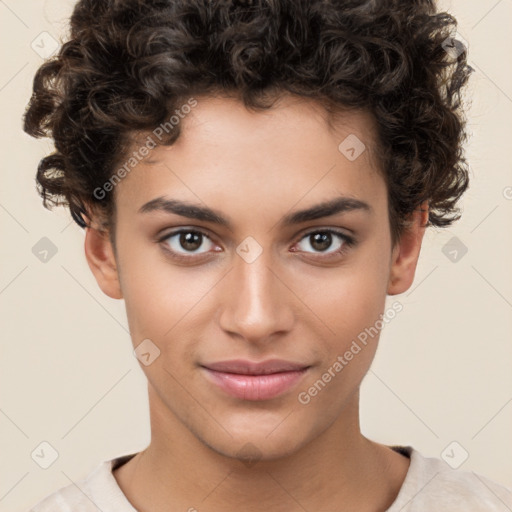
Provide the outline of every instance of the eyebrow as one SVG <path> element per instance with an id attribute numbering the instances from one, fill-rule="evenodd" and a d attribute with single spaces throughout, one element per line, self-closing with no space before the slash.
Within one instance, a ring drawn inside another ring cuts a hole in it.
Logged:
<path id="1" fill-rule="evenodd" d="M 283 227 L 289 226 L 338 214 L 353 211 L 362 211 L 368 213 L 373 213 L 373 209 L 370 204 L 358 199 L 346 196 L 340 196 L 333 199 L 315 205 L 303 210 L 293 212 L 285 215 L 279 223 Z M 161 196 L 154 199 L 146 203 L 139 208 L 138 212 L 143 214 L 158 211 L 166 212 L 201 221 L 208 222 L 220 225 L 232 230 L 232 223 L 226 218 L 220 212 L 207 207 L 201 206 L 186 202 Z"/>

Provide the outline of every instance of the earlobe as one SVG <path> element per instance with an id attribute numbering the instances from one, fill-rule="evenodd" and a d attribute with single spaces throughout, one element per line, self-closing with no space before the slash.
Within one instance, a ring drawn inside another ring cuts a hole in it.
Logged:
<path id="1" fill-rule="evenodd" d="M 389 277 L 387 295 L 395 295 L 406 292 L 413 283 L 416 269 L 426 225 L 428 218 L 428 202 L 426 201 L 419 206 L 411 215 L 411 222 L 410 226 L 404 229 L 403 233 L 393 250 L 392 259 Z"/>
<path id="2" fill-rule="evenodd" d="M 87 227 L 85 230 L 85 237 L 84 246 L 86 258 L 89 266 L 94 275 L 99 286 L 104 293 L 108 296 L 115 299 L 119 299 L 123 298 L 115 254 L 108 233 L 92 227 Z"/>

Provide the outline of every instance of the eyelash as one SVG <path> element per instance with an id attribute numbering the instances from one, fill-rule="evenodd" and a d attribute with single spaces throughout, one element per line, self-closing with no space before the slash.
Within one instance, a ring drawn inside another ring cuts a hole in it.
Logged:
<path id="1" fill-rule="evenodd" d="M 163 244 L 163 248 L 167 254 L 177 261 L 186 262 L 190 262 L 194 260 L 199 259 L 208 253 L 203 253 L 198 256 L 184 256 L 169 248 L 169 244 L 164 244 L 167 240 L 177 235 L 185 233 L 190 233 L 199 234 L 211 240 L 210 236 L 205 232 L 197 228 L 181 228 L 181 229 L 165 234 L 164 236 L 158 239 L 158 243 Z M 314 234 L 320 233 L 324 234 L 328 233 L 339 237 L 344 242 L 341 248 L 328 254 L 328 256 L 322 256 L 318 259 L 325 260 L 329 260 L 335 256 L 342 256 L 352 247 L 356 245 L 356 240 L 352 237 L 340 231 L 330 228 L 318 229 L 318 228 L 308 232 L 301 236 L 297 243 Z"/>

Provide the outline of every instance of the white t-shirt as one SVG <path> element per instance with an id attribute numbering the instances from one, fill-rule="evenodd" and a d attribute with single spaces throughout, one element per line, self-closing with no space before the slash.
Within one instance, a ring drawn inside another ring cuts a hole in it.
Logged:
<path id="1" fill-rule="evenodd" d="M 409 457 L 411 461 L 406 477 L 395 500 L 386 512 L 462 512 L 506 512 L 512 510 L 512 491 L 471 471 L 455 470 L 441 459 L 425 457 L 410 446 L 402 447 L 394 446 L 393 449 Z M 137 512 L 124 495 L 111 471 L 131 459 L 136 454 L 128 454 L 103 462 L 85 478 L 75 484 L 71 484 L 51 494 L 31 509 L 30 512 Z"/>

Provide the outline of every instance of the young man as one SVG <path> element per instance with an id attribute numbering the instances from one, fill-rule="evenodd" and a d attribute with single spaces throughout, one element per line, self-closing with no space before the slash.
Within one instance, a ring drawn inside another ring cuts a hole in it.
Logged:
<path id="1" fill-rule="evenodd" d="M 432 1 L 331 2 L 287 0 L 240 2 L 222 0 L 112 1 L 79 1 L 71 18 L 71 37 L 56 57 L 39 68 L 24 127 L 33 136 L 52 135 L 57 151 L 40 162 L 37 178 L 45 204 L 68 204 L 75 221 L 85 229 L 85 256 L 101 290 L 110 297 L 125 300 L 133 346 L 148 380 L 152 440 L 145 450 L 106 461 L 81 482 L 53 493 L 31 510 L 42 511 L 295 511 L 501 510 L 512 505 L 511 492 L 485 478 L 450 468 L 440 459 L 425 458 L 412 447 L 391 447 L 364 438 L 359 427 L 359 388 L 376 352 L 378 336 L 369 340 L 361 334 L 396 314 L 395 305 L 386 309 L 386 298 L 406 291 L 412 285 L 425 227 L 450 225 L 457 201 L 469 185 L 467 169 L 461 150 L 465 133 L 459 103 L 461 90 L 469 75 L 465 51 L 454 55 L 442 48 L 456 20 L 436 12 Z"/>

